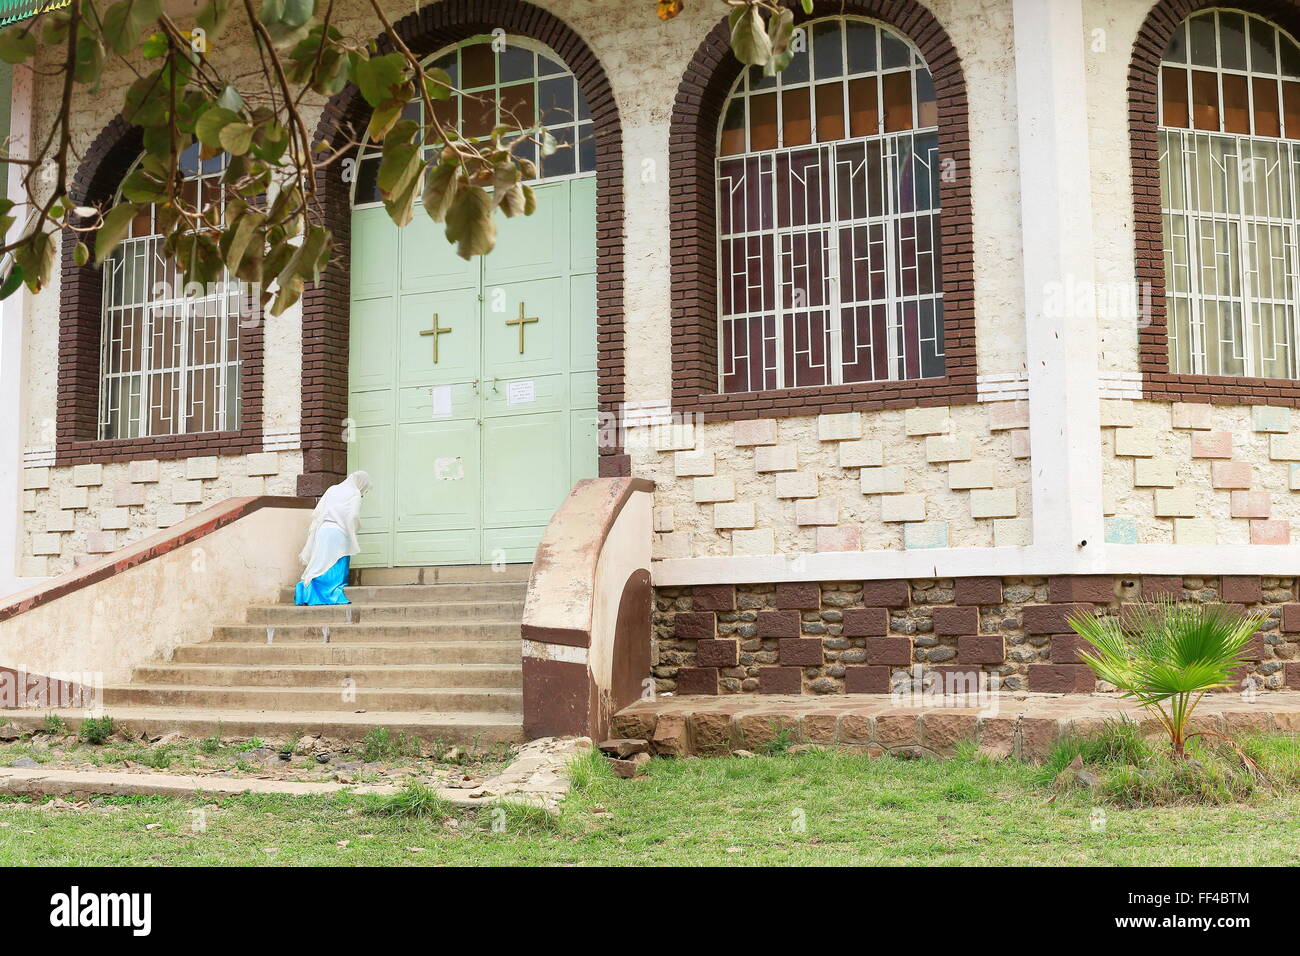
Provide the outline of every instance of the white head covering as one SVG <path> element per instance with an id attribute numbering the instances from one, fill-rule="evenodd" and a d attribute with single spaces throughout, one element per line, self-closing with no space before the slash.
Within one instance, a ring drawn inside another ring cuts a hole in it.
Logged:
<path id="1" fill-rule="evenodd" d="M 327 489 L 315 508 L 305 545 L 300 557 L 306 568 L 302 580 L 308 582 L 326 571 L 343 556 L 358 554 L 361 549 L 356 536 L 359 523 L 362 497 L 371 486 L 370 476 L 362 470 L 351 474 L 343 481 Z"/>

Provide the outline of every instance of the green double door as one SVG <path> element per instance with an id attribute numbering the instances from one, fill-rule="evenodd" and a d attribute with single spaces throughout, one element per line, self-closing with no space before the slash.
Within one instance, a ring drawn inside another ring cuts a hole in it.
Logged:
<path id="1" fill-rule="evenodd" d="M 366 470 L 374 483 L 363 504 L 356 567 L 374 567 L 531 561 L 547 522 L 577 480 L 597 474 L 595 250 L 595 179 L 581 178 L 538 185 L 538 207 L 533 217 L 498 218 L 498 244 L 491 254 L 466 262 L 458 257 L 438 226 L 418 209 L 412 224 L 398 230 L 381 207 L 356 209 L 352 221 L 349 399 L 349 470 Z"/>

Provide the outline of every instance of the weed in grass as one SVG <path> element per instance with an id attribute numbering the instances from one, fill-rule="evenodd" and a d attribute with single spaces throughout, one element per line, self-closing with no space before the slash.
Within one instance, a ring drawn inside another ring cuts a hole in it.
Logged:
<path id="1" fill-rule="evenodd" d="M 578 791 L 589 791 L 600 782 L 612 779 L 613 774 L 605 757 L 598 751 L 593 748 L 576 755 L 569 761 L 568 768 L 571 789 Z"/>
<path id="2" fill-rule="evenodd" d="M 368 795 L 364 810 L 368 814 L 380 816 L 391 816 L 423 819 L 428 818 L 445 818 L 452 815 L 453 810 L 452 805 L 427 786 L 418 782 L 409 782 L 394 794 Z"/>
<path id="3" fill-rule="evenodd" d="M 362 760 L 367 763 L 418 755 L 420 751 L 418 740 L 412 736 L 392 732 L 388 727 L 376 727 L 367 732 L 362 741 L 361 750 Z"/>
<path id="4" fill-rule="evenodd" d="M 82 720 L 79 730 L 79 737 L 83 742 L 94 745 L 100 745 L 107 741 L 114 731 L 113 719 L 108 715 L 96 718 L 88 717 Z"/>
<path id="5" fill-rule="evenodd" d="M 794 742 L 791 730 L 787 727 L 774 723 L 774 738 L 763 747 L 765 754 L 772 756 L 778 756 L 787 753 Z"/>
<path id="6" fill-rule="evenodd" d="M 44 721 L 44 729 L 47 734 L 56 735 L 66 734 L 68 731 L 68 725 L 62 716 L 52 713 L 45 715 Z"/>
<path id="7" fill-rule="evenodd" d="M 494 806 L 484 807 L 479 811 L 479 825 L 493 832 L 502 832 L 514 835 L 533 835 L 558 832 L 562 829 L 559 817 L 539 805 L 509 801 L 505 801 Z"/>
<path id="8" fill-rule="evenodd" d="M 199 750 L 204 754 L 210 756 L 217 754 L 222 749 L 222 743 L 219 735 L 214 735 L 202 739 L 199 743 Z"/>
<path id="9" fill-rule="evenodd" d="M 1041 780 L 1049 783 L 1078 757 L 1088 766 L 1132 765 L 1143 766 L 1155 756 L 1153 749 L 1139 734 L 1137 724 L 1122 717 L 1106 719 L 1099 730 L 1090 734 L 1069 736 L 1058 741 L 1046 758 L 1041 768 Z"/>

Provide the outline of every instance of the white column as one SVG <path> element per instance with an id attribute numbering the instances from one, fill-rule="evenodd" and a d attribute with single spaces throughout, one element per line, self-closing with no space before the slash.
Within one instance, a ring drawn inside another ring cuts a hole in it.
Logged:
<path id="1" fill-rule="evenodd" d="M 1095 311 L 1069 308 L 1070 292 L 1095 289 L 1084 52 L 1086 43 L 1080 0 L 1014 0 L 1014 29 L 1028 363 L 1034 548 L 1049 571 L 1064 572 L 1101 568 L 1104 555 L 1098 377 L 1098 331 Z"/>
<path id="2" fill-rule="evenodd" d="M 21 288 L 0 304 L 0 595 L 11 593 L 40 579 L 24 579 L 20 575 L 22 464 L 27 409 L 25 399 L 25 357 L 28 292 Z M 33 75 L 29 67 L 13 67 L 10 108 L 10 152 L 16 155 L 26 155 L 31 143 Z M 6 196 L 16 199 L 21 196 L 22 167 L 9 164 Z M 14 231 L 21 229 L 26 219 L 25 206 L 16 206 Z"/>

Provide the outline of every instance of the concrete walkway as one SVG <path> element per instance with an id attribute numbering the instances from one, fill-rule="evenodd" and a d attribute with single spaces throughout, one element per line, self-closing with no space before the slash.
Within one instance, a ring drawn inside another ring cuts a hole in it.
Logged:
<path id="1" fill-rule="evenodd" d="M 999 693 L 959 700 L 895 700 L 886 695 L 736 695 L 667 697 L 634 703 L 613 718 L 612 736 L 652 740 L 655 753 L 670 755 L 719 755 L 738 750 L 761 751 L 781 733 L 790 742 L 849 747 L 875 753 L 893 752 L 907 756 L 950 756 L 961 742 L 973 741 L 986 753 L 1038 761 L 1060 736 L 1097 729 L 1106 719 L 1127 718 L 1139 721 L 1143 733 L 1160 731 L 1158 723 L 1133 702 L 1111 694 L 1069 695 Z M 1229 734 L 1256 731 L 1300 733 L 1300 692 L 1266 692 L 1249 702 L 1236 693 L 1207 695 L 1200 703 L 1193 718 L 1200 728 Z"/>

